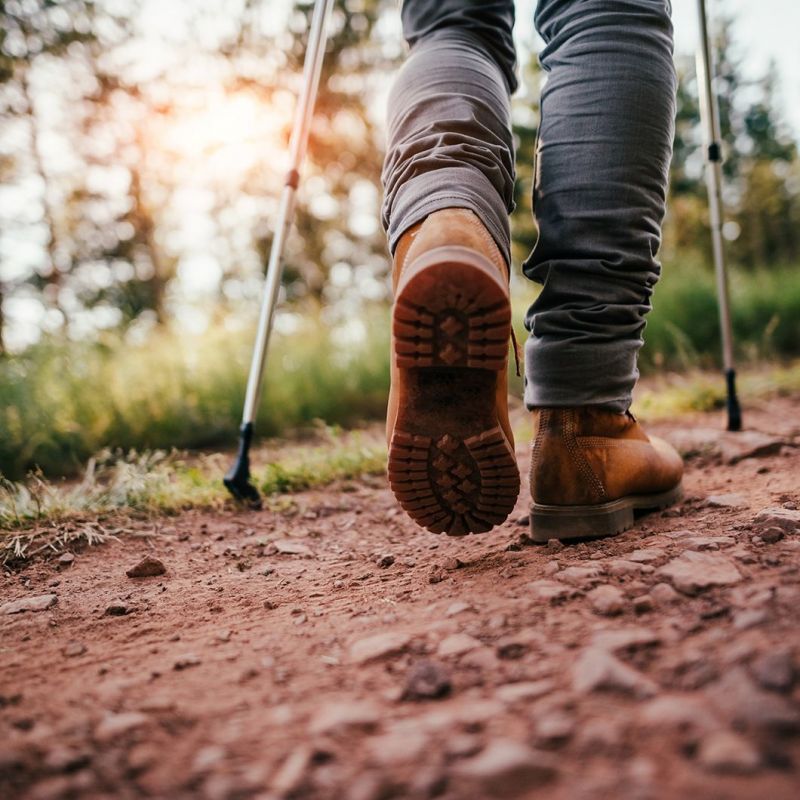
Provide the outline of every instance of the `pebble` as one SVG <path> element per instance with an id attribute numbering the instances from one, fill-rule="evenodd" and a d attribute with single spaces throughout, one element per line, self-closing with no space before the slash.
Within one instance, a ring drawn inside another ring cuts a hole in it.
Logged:
<path id="1" fill-rule="evenodd" d="M 705 501 L 705 505 L 716 508 L 726 508 L 739 509 L 748 507 L 748 502 L 744 495 L 736 493 L 709 495 Z"/>
<path id="2" fill-rule="evenodd" d="M 461 601 L 458 601 L 451 604 L 447 609 L 445 613 L 445 617 L 453 617 L 467 611 L 474 611 L 474 607 L 469 603 Z"/>
<path id="3" fill-rule="evenodd" d="M 760 757 L 758 751 L 742 736 L 732 732 L 720 730 L 709 734 L 701 740 L 697 755 L 698 761 L 702 766 L 711 771 L 721 773 L 748 773 L 757 770 L 760 765 Z"/>
<path id="4" fill-rule="evenodd" d="M 521 743 L 510 739 L 498 739 L 493 741 L 479 754 L 456 765 L 453 770 L 454 775 L 478 786 L 483 796 L 494 797 L 512 797 L 525 795 L 536 787 L 553 780 L 557 774 L 555 762 L 550 756 L 536 751 Z"/>
<path id="5" fill-rule="evenodd" d="M 639 721 L 646 727 L 651 727 L 658 730 L 666 728 L 678 730 L 695 735 L 721 729 L 721 722 L 712 709 L 707 699 L 701 695 L 693 694 L 667 693 L 654 698 L 642 705 L 639 711 Z"/>
<path id="6" fill-rule="evenodd" d="M 442 640 L 438 646 L 437 653 L 440 657 L 458 656 L 476 649 L 482 646 L 481 642 L 468 634 L 460 633 L 455 633 Z"/>
<path id="7" fill-rule="evenodd" d="M 784 443 L 784 439 L 755 431 L 740 431 L 732 433 L 728 432 L 720 434 L 718 441 L 718 449 L 724 462 L 728 464 L 734 464 L 744 459 L 771 455 L 779 452 Z"/>
<path id="8" fill-rule="evenodd" d="M 641 595 L 633 598 L 632 603 L 636 613 L 641 614 L 649 612 L 653 610 L 655 606 L 653 599 L 650 595 Z"/>
<path id="9" fill-rule="evenodd" d="M 765 622 L 768 617 L 767 611 L 763 609 L 744 609 L 735 613 L 732 620 L 734 628 L 738 630 L 744 630 L 758 626 Z"/>
<path id="10" fill-rule="evenodd" d="M 576 592 L 573 588 L 556 580 L 541 579 L 528 584 L 528 590 L 534 600 L 545 602 L 554 602 L 571 596 Z"/>
<path id="11" fill-rule="evenodd" d="M 496 697 L 505 703 L 512 704 L 518 702 L 529 702 L 545 695 L 553 691 L 555 685 L 553 681 L 548 679 L 544 679 L 536 681 L 525 681 L 500 685 L 495 691 Z"/>
<path id="12" fill-rule="evenodd" d="M 173 667 L 175 671 L 181 671 L 200 664 L 202 663 L 201 659 L 197 654 L 187 653 L 175 660 Z"/>
<path id="13" fill-rule="evenodd" d="M 312 735 L 335 734 L 356 729 L 367 730 L 373 730 L 378 724 L 382 716 L 382 709 L 375 703 L 371 701 L 355 701 L 333 702 L 323 705 L 315 714 L 309 724 L 309 730 Z"/>
<path id="14" fill-rule="evenodd" d="M 301 542 L 293 540 L 276 540 L 274 544 L 277 554 L 290 555 L 311 556 L 312 552 L 310 548 Z"/>
<path id="15" fill-rule="evenodd" d="M 54 594 L 46 594 L 36 596 L 26 597 L 11 601 L 0 606 L 0 614 L 15 614 L 29 612 L 36 612 L 48 609 L 57 603 L 58 597 Z"/>
<path id="16" fill-rule="evenodd" d="M 87 650 L 86 646 L 79 641 L 71 640 L 66 644 L 62 650 L 62 654 L 66 657 L 75 657 L 84 654 Z"/>
<path id="17" fill-rule="evenodd" d="M 738 583 L 742 577 L 735 564 L 725 556 L 716 554 L 688 550 L 659 569 L 658 575 L 671 581 L 675 589 L 687 595 L 694 595 L 706 589 L 717 586 L 725 586 Z"/>
<path id="18" fill-rule="evenodd" d="M 790 509 L 783 507 L 765 508 L 755 516 L 753 523 L 754 527 L 761 530 L 765 530 L 774 527 L 778 527 L 786 533 L 791 534 L 800 533 L 800 510 Z"/>
<path id="19" fill-rule="evenodd" d="M 763 543 L 774 544 L 784 539 L 784 531 L 779 527 L 773 526 L 762 530 L 759 537 Z M 753 537 L 754 540 L 757 537 Z"/>
<path id="20" fill-rule="evenodd" d="M 663 606 L 671 604 L 677 601 L 680 597 L 679 593 L 669 584 L 661 582 L 654 585 L 650 590 L 649 594 L 656 605 Z"/>
<path id="21" fill-rule="evenodd" d="M 450 673 L 446 666 L 439 662 L 427 659 L 423 659 L 413 663 L 408 671 L 401 699 L 410 700 L 420 700 L 435 699 L 443 697 L 450 693 L 452 687 Z"/>
<path id="22" fill-rule="evenodd" d="M 764 690 L 755 685 L 742 667 L 734 667 L 723 674 L 719 681 L 705 690 L 707 695 L 721 712 L 729 716 L 735 726 L 760 728 L 779 733 L 800 733 L 800 711 L 786 698 L 773 692 Z"/>
<path id="23" fill-rule="evenodd" d="M 148 724 L 149 718 L 145 713 L 131 711 L 133 712 L 109 713 L 99 722 L 94 731 L 94 739 L 100 743 L 108 743 L 129 732 Z"/>
<path id="24" fill-rule="evenodd" d="M 617 577 L 625 576 L 634 574 L 638 575 L 653 571 L 653 567 L 625 559 L 614 559 L 606 563 L 606 572 L 610 575 Z"/>
<path id="25" fill-rule="evenodd" d="M 571 566 L 564 569 L 557 574 L 557 578 L 571 584 L 584 584 L 592 581 L 598 578 L 601 572 L 600 567 L 594 565 L 589 566 Z"/>
<path id="26" fill-rule="evenodd" d="M 758 683 L 764 688 L 787 693 L 792 688 L 795 678 L 795 671 L 791 653 L 787 649 L 764 654 L 751 663 L 751 672 Z"/>
<path id="27" fill-rule="evenodd" d="M 390 631 L 371 636 L 358 640 L 351 645 L 349 652 L 350 662 L 357 664 L 363 664 L 399 653 L 405 649 L 411 641 L 411 636 L 404 633 Z"/>
<path id="28" fill-rule="evenodd" d="M 71 566 L 75 562 L 75 558 L 74 554 L 68 552 L 64 552 L 58 559 L 58 565 L 62 567 L 67 567 Z"/>
<path id="29" fill-rule="evenodd" d="M 134 566 L 126 571 L 127 578 L 141 578 L 158 576 L 165 574 L 166 568 L 162 561 L 152 556 L 147 556 Z"/>
<path id="30" fill-rule="evenodd" d="M 613 616 L 622 613 L 625 607 L 625 600 L 624 596 L 620 590 L 614 586 L 608 585 L 600 585 L 591 590 L 587 595 L 587 597 L 595 613 L 606 616 Z"/>
<path id="31" fill-rule="evenodd" d="M 132 609 L 128 604 L 121 600 L 114 600 L 107 606 L 104 612 L 104 615 L 109 616 L 123 616 L 129 614 Z"/>
<path id="32" fill-rule="evenodd" d="M 652 646 L 660 643 L 661 637 L 654 631 L 648 628 L 640 627 L 630 627 L 626 628 L 602 630 L 595 633 L 591 640 L 591 646 L 611 652 L 626 650 L 632 651 L 639 648 Z"/>
<path id="33" fill-rule="evenodd" d="M 368 749 L 374 761 L 383 766 L 393 766 L 421 760 L 430 743 L 429 736 L 418 730 L 400 730 L 386 733 L 368 740 Z"/>
<path id="34" fill-rule="evenodd" d="M 572 667 L 572 678 L 573 688 L 580 693 L 603 690 L 621 692 L 642 698 L 655 695 L 659 687 L 647 677 L 622 662 L 609 652 L 598 647 L 590 647 L 583 650 Z"/>
<path id="35" fill-rule="evenodd" d="M 665 551 L 659 548 L 653 547 L 645 549 L 638 549 L 633 551 L 627 555 L 627 560 L 637 563 L 648 563 L 664 557 Z"/>
<path id="36" fill-rule="evenodd" d="M 552 748 L 559 747 L 571 738 L 575 730 L 576 722 L 574 717 L 562 710 L 556 710 L 536 718 L 533 725 L 533 732 L 536 743 L 539 747 Z"/>
<path id="37" fill-rule="evenodd" d="M 376 559 L 376 563 L 379 568 L 387 568 L 391 566 L 395 563 L 395 559 L 394 555 L 390 554 L 383 554 Z"/>

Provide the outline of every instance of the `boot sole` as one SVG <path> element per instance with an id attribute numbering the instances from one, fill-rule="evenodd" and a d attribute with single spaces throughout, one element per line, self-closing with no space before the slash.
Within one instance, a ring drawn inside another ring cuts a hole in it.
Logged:
<path id="1" fill-rule="evenodd" d="M 498 422 L 496 391 L 498 373 L 506 369 L 512 315 L 506 287 L 493 263 L 465 247 L 436 248 L 417 259 L 407 268 L 398 286 L 392 317 L 396 364 L 399 371 L 397 419 L 389 447 L 388 476 L 393 493 L 408 515 L 431 532 L 455 535 L 484 532 L 503 522 L 514 507 L 521 485 L 515 455 Z"/>
<path id="2" fill-rule="evenodd" d="M 648 495 L 633 495 L 603 504 L 566 506 L 533 503 L 530 509 L 530 526 L 532 539 L 537 542 L 546 542 L 551 539 L 563 540 L 606 537 L 615 535 L 634 526 L 637 512 L 644 512 L 664 509 L 680 501 L 684 495 L 681 483 L 666 492 Z"/>

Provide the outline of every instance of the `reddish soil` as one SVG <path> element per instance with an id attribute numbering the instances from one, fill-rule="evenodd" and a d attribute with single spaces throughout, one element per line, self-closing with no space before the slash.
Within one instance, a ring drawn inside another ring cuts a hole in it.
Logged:
<path id="1" fill-rule="evenodd" d="M 687 457 L 686 500 L 677 508 L 643 519 L 636 529 L 604 541 L 534 546 L 525 541 L 525 492 L 510 520 L 490 534 L 452 539 L 422 531 L 403 515 L 380 478 L 296 495 L 284 511 L 199 513 L 137 524 L 117 541 L 76 552 L 72 564 L 40 559 L 2 577 L 0 604 L 52 594 L 45 610 L 0 614 L 0 798 L 344 798 L 350 800 L 393 798 L 797 798 L 800 794 L 800 449 L 800 398 L 782 398 L 747 411 L 747 426 L 775 436 L 734 440 L 708 431 L 723 426 L 718 414 L 651 426 L 695 454 Z M 148 554 L 164 562 L 166 574 L 132 579 L 125 572 Z M 755 453 L 736 461 L 736 441 Z M 527 444 L 517 449 L 524 474 Z"/>

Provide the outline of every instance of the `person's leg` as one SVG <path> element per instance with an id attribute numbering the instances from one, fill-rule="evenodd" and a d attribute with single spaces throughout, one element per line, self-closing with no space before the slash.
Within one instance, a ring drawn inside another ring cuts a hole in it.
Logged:
<path id="1" fill-rule="evenodd" d="M 652 291 L 661 270 L 655 258 L 659 246 L 674 125 L 675 89 L 669 0 L 539 0 L 535 22 L 546 44 L 540 60 L 548 75 L 542 98 L 534 200 L 540 238 L 523 271 L 544 288 L 526 316 L 526 406 L 534 411 L 534 439 L 530 474 L 532 535 L 536 540 L 611 535 L 633 525 L 635 510 L 658 508 L 675 503 L 681 496 L 682 459 L 667 443 L 647 436 L 628 410 L 638 373 L 636 362 Z"/>
<path id="2" fill-rule="evenodd" d="M 389 101 L 389 144 L 383 175 L 385 192 L 384 215 L 393 261 L 391 388 L 387 410 L 388 472 L 390 485 L 405 512 L 430 531 L 457 534 L 485 531 L 504 520 L 513 508 L 520 486 L 507 407 L 507 361 L 511 319 L 508 283 L 510 256 L 508 213 L 512 205 L 514 172 L 509 97 L 514 87 L 513 0 L 405 0 L 402 13 L 405 36 L 412 51 L 396 82 Z"/>
<path id="3" fill-rule="evenodd" d="M 676 82 L 672 58 L 673 39 L 669 0 L 539 0 L 535 24 L 546 45 L 540 58 L 548 77 L 542 94 L 534 205 L 540 239 L 524 267 L 525 274 L 544 288 L 526 316 L 526 406 L 600 406 L 620 412 L 627 410 L 638 374 L 637 359 L 653 287 L 661 269 L 655 257 L 659 246 L 674 128 Z"/>
<path id="4" fill-rule="evenodd" d="M 402 4 L 403 35 L 412 49 L 391 90 L 388 106 L 388 143 L 382 178 L 384 189 L 383 218 L 392 254 L 403 232 L 436 210 L 456 207 L 471 209 L 491 233 L 508 263 L 510 259 L 509 213 L 513 206 L 514 160 L 509 97 L 516 87 L 513 37 L 514 0 L 406 0 Z"/>

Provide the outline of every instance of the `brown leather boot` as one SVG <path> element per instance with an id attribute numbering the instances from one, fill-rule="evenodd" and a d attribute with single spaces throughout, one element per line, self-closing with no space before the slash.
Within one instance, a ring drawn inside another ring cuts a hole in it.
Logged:
<path id="1" fill-rule="evenodd" d="M 507 266 L 490 234 L 473 212 L 463 209 L 449 209 L 435 212 L 403 235 L 396 249 L 393 271 L 395 298 L 392 315 L 391 388 L 387 413 L 388 471 L 390 486 L 404 510 L 419 524 L 433 532 L 457 535 L 487 531 L 504 521 L 513 508 L 519 491 L 519 479 L 507 406 L 507 360 L 511 323 Z"/>
<path id="2" fill-rule="evenodd" d="M 668 443 L 656 437 L 648 438 L 631 413 L 620 414 L 593 407 L 578 408 L 541 408 L 534 411 L 534 430 L 530 476 L 532 502 L 530 519 L 533 539 L 539 541 L 613 535 L 633 526 L 635 511 L 665 508 L 681 499 L 683 464 L 680 456 Z"/>

